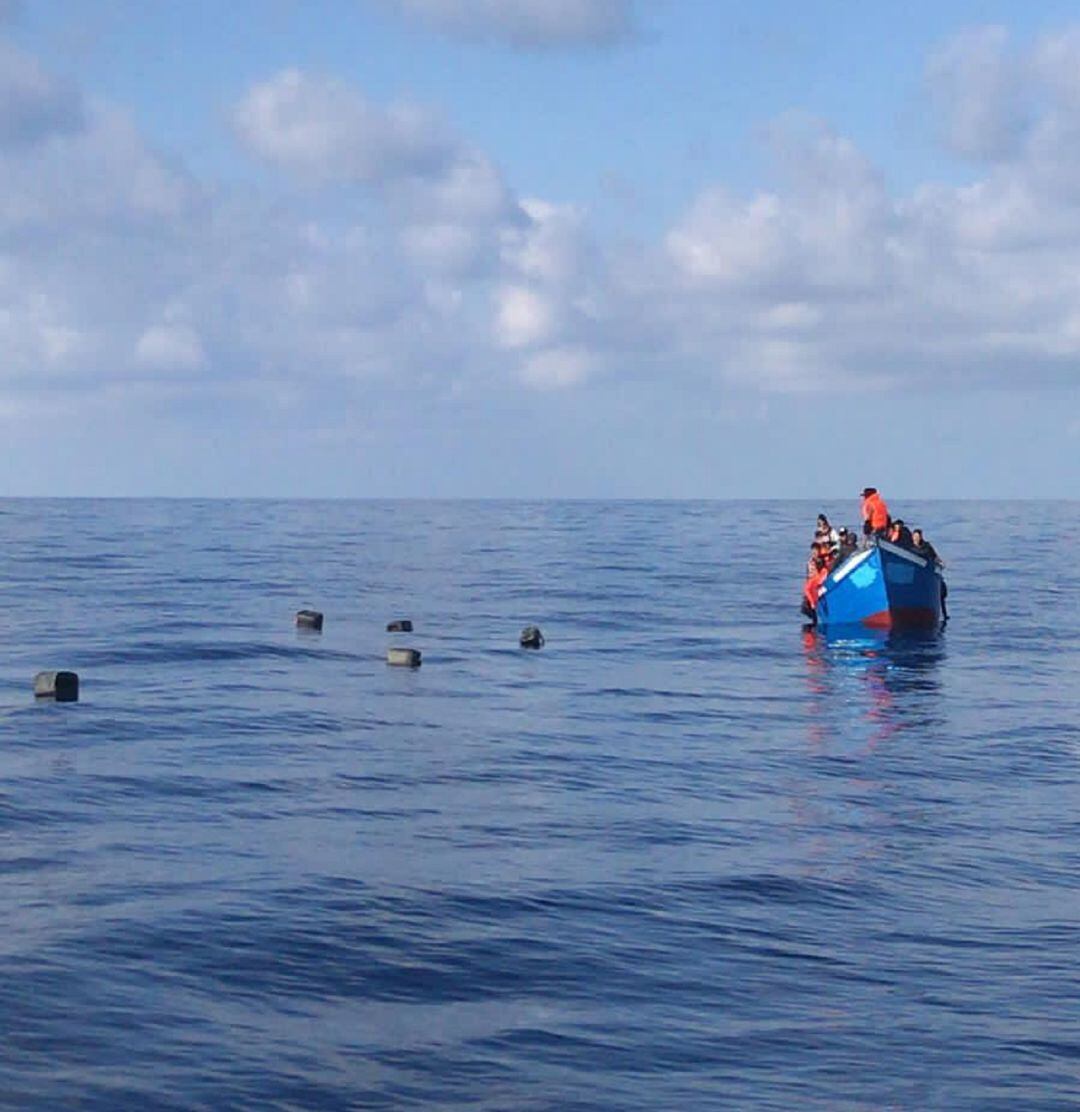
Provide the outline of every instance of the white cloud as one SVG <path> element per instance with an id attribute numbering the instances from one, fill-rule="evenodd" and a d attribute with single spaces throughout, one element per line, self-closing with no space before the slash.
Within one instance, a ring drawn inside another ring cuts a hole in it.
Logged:
<path id="1" fill-rule="evenodd" d="M 136 344 L 134 355 L 136 363 L 140 366 L 155 371 L 193 371 L 201 369 L 206 364 L 206 357 L 200 337 L 191 327 L 180 324 L 161 324 L 152 326 L 142 333 Z"/>
<path id="2" fill-rule="evenodd" d="M 675 397 L 687 375 L 750 391 L 884 389 L 929 383 L 1076 382 L 1080 349 L 1080 146 L 1052 141 L 1080 129 L 1080 97 L 1069 75 L 1080 72 L 1080 39 L 1062 34 L 1017 52 L 990 36 L 996 55 L 1006 58 L 1018 105 L 1039 107 L 1007 145 L 984 139 L 1000 132 L 993 119 L 970 124 L 965 148 L 990 161 L 964 185 L 929 184 L 896 196 L 858 146 L 821 122 L 787 116 L 769 131 L 782 173 L 770 189 L 740 197 L 719 181 L 702 191 L 655 244 L 614 249 L 595 236 L 588 211 L 540 198 L 514 196 L 496 163 L 429 109 L 378 106 L 346 84 L 290 70 L 252 88 L 236 111 L 237 131 L 248 148 L 287 174 L 330 190 L 229 193 L 156 153 L 122 109 L 82 101 L 81 125 L 0 147 L 0 406 L 13 406 L 60 378 L 87 393 L 109 394 L 137 383 L 130 404 L 266 406 L 335 409 L 395 390 L 420 396 L 517 388 L 574 390 L 584 384 L 656 379 Z M 977 35 L 950 48 L 958 96 L 982 79 L 964 58 L 985 58 L 988 42 Z M 1003 102 L 1002 119 L 1020 118 Z"/>
<path id="3" fill-rule="evenodd" d="M 1030 80 L 1043 88 L 1047 92 L 1058 109 L 1072 116 L 1080 109 L 1080 74 L 1077 63 L 1080 58 L 1080 27 L 1072 27 L 1057 33 L 1045 35 L 1039 38 L 1025 54 L 1020 54 L 1020 63 L 1030 75 Z"/>
<path id="4" fill-rule="evenodd" d="M 0 147 L 15 147 L 35 144 L 55 135 L 68 135 L 80 130 L 84 124 L 84 108 L 78 91 L 69 84 L 47 74 L 38 63 L 0 40 Z M 0 24 L 4 17 L 4 8 L 0 4 Z"/>
<path id="5" fill-rule="evenodd" d="M 436 112 L 414 105 L 377 106 L 343 83 L 289 69 L 250 89 L 233 114 L 237 134 L 249 151 L 309 184 L 366 188 L 384 207 L 390 222 L 401 228 L 400 246 L 417 267 L 434 275 L 473 275 L 494 265 L 502 232 L 526 220 L 495 166 L 485 155 L 456 136 Z"/>
<path id="6" fill-rule="evenodd" d="M 822 314 L 820 309 L 805 302 L 780 302 L 769 306 L 763 310 L 759 319 L 760 326 L 766 330 L 786 333 L 813 328 L 821 322 Z"/>
<path id="7" fill-rule="evenodd" d="M 785 214 L 780 198 L 770 194 L 763 194 L 744 204 L 733 198 L 721 187 L 713 187 L 699 196 L 686 215 L 668 234 L 667 246 L 675 262 L 684 273 L 692 278 L 725 282 L 751 281 L 778 269 L 783 260 L 787 239 L 782 224 Z"/>
<path id="8" fill-rule="evenodd" d="M 853 144 L 817 122 L 798 121 L 794 128 L 788 120 L 774 130 L 774 142 L 792 184 L 785 193 L 762 193 L 746 201 L 736 200 L 720 187 L 705 191 L 667 236 L 667 249 L 683 273 L 693 279 L 746 289 L 787 300 L 801 292 L 848 294 L 879 286 L 886 278 L 890 236 L 895 215 L 881 179 Z"/>
<path id="9" fill-rule="evenodd" d="M 203 197 L 194 180 L 149 148 L 125 112 L 100 105 L 87 113 L 83 128 L 70 134 L 54 133 L 49 142 L 4 149 L 0 148 L 0 227 L 6 225 L 24 236 L 33 230 L 48 236 L 60 227 L 68 234 L 80 234 L 104 222 L 130 226 L 134 223 L 184 218 L 196 211 Z"/>
<path id="10" fill-rule="evenodd" d="M 371 104 L 353 88 L 332 78 L 312 76 L 291 68 L 251 88 L 232 114 L 236 130 L 243 143 L 257 156 L 317 182 L 343 181 L 381 183 L 410 177 L 439 178 L 450 169 L 457 145 L 436 114 L 412 104 L 396 104 L 384 107 Z"/>
<path id="11" fill-rule="evenodd" d="M 93 359 L 95 348 L 93 334 L 77 322 L 69 307 L 63 304 L 57 296 L 44 289 L 13 288 L 21 285 L 19 274 L 12 274 L 12 280 L 0 286 L 0 347 L 4 352 L 0 381 L 9 389 L 19 390 L 31 375 L 68 376 L 83 370 L 82 360 Z"/>
<path id="12" fill-rule="evenodd" d="M 594 354 L 581 348 L 561 347 L 539 352 L 526 359 L 520 371 L 522 381 L 530 387 L 541 390 L 567 389 L 583 384 L 595 370 L 597 360 Z"/>
<path id="13" fill-rule="evenodd" d="M 587 228 L 583 213 L 574 206 L 560 206 L 535 198 L 526 198 L 521 203 L 521 209 L 528 218 L 504 238 L 503 255 L 518 270 L 532 279 L 558 285 L 570 282 L 581 276 L 591 261 L 587 255 Z"/>
<path id="14" fill-rule="evenodd" d="M 495 323 L 495 331 L 498 342 L 504 347 L 515 348 L 527 347 L 545 342 L 551 338 L 555 329 L 555 312 L 551 303 L 538 291 L 519 285 L 509 285 L 496 292 L 497 312 Z"/>
<path id="15" fill-rule="evenodd" d="M 415 177 L 401 182 L 389 200 L 404 217 L 426 219 L 433 217 L 464 223 L 487 223 L 520 220 L 520 213 L 497 169 L 484 155 L 462 146 L 442 172 L 425 178 Z"/>
<path id="16" fill-rule="evenodd" d="M 634 34 L 633 0 L 382 0 L 385 4 L 444 32 L 467 39 L 502 42 L 524 49 L 540 49 L 570 46 L 605 46 L 625 40 Z"/>
<path id="17" fill-rule="evenodd" d="M 999 25 L 966 30 L 934 52 L 928 62 L 926 74 L 931 95 L 943 121 L 945 138 L 955 152 L 976 159 L 998 160 L 1014 155 L 1023 141 L 1029 123 L 1028 108 L 1024 96 L 1024 63 L 1009 52 L 1007 30 Z"/>
<path id="18" fill-rule="evenodd" d="M 889 197 L 879 176 L 852 144 L 825 128 L 783 127 L 775 134 L 790 185 L 741 201 L 717 187 L 703 192 L 666 237 L 667 254 L 684 295 L 668 302 L 671 340 L 686 357 L 735 382 L 752 381 L 767 389 L 881 388 L 902 383 L 1006 381 L 1022 369 L 1027 380 L 1075 381 L 1080 279 L 1074 260 L 1080 247 L 1080 191 L 1072 198 L 1061 190 L 1077 160 L 1069 146 L 1051 156 L 1047 146 L 1030 143 L 1008 162 L 996 163 L 983 179 L 964 186 L 925 185 L 908 197 Z M 1071 118 L 1060 101 L 1034 122 L 1033 137 L 1056 115 Z"/>
<path id="19" fill-rule="evenodd" d="M 480 268 L 484 262 L 484 247 L 479 232 L 465 225 L 449 223 L 424 223 L 410 225 L 403 229 L 402 238 L 404 249 L 420 270 L 438 276 L 466 275 Z"/>

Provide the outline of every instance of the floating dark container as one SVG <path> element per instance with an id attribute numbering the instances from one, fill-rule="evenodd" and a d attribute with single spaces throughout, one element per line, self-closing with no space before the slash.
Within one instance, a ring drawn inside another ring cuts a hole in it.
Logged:
<path id="1" fill-rule="evenodd" d="M 520 633 L 520 646 L 524 648 L 539 649 L 546 643 L 543 635 L 539 628 L 534 626 L 528 626 Z"/>
<path id="2" fill-rule="evenodd" d="M 71 702 L 78 701 L 79 689 L 79 679 L 76 673 L 68 671 L 45 671 L 34 675 L 34 693 L 36 698 L 46 698 L 53 699 L 58 702 Z"/>
<path id="3" fill-rule="evenodd" d="M 387 632 L 413 632 L 413 625 L 410 619 L 391 621 L 386 628 Z"/>
<path id="4" fill-rule="evenodd" d="M 408 648 L 390 648 L 387 652 L 387 661 L 388 665 L 418 668 L 421 663 L 421 651 Z"/>
<path id="5" fill-rule="evenodd" d="M 296 623 L 297 627 L 314 631 L 322 631 L 323 625 L 323 613 L 307 609 L 296 612 Z"/>

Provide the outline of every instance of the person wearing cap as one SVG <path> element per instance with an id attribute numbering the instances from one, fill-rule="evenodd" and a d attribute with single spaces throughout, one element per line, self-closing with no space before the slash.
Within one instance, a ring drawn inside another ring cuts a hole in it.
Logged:
<path id="1" fill-rule="evenodd" d="M 863 534 L 867 537 L 885 537 L 890 521 L 887 505 L 876 489 L 872 487 L 865 487 L 862 493 Z"/>

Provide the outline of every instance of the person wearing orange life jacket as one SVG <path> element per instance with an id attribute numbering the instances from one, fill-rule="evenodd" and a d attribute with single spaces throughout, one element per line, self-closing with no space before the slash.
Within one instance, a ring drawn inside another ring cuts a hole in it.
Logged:
<path id="1" fill-rule="evenodd" d="M 865 537 L 885 537 L 889 524 L 889 515 L 886 503 L 878 493 L 876 488 L 866 486 L 862 493 L 862 503 L 863 533 Z"/>
<path id="2" fill-rule="evenodd" d="M 804 586 L 804 595 L 801 609 L 803 614 L 816 624 L 816 606 L 820 587 L 825 581 L 834 563 L 828 542 L 815 542 L 807 569 L 807 576 Z"/>
<path id="3" fill-rule="evenodd" d="M 827 571 L 832 569 L 836 561 L 830 542 L 819 537 L 812 542 L 807 565 L 807 577 L 811 578 L 825 565 Z"/>
<path id="4" fill-rule="evenodd" d="M 828 542 L 830 554 L 835 558 L 839 551 L 840 543 L 839 535 L 824 513 L 817 516 L 815 535 L 815 542 Z"/>

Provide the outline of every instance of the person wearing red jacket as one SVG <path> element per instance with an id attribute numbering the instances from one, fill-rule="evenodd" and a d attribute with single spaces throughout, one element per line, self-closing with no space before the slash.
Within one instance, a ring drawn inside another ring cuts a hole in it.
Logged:
<path id="1" fill-rule="evenodd" d="M 863 534 L 867 537 L 882 537 L 886 534 L 890 521 L 887 505 L 876 489 L 872 487 L 865 487 L 862 493 Z"/>

